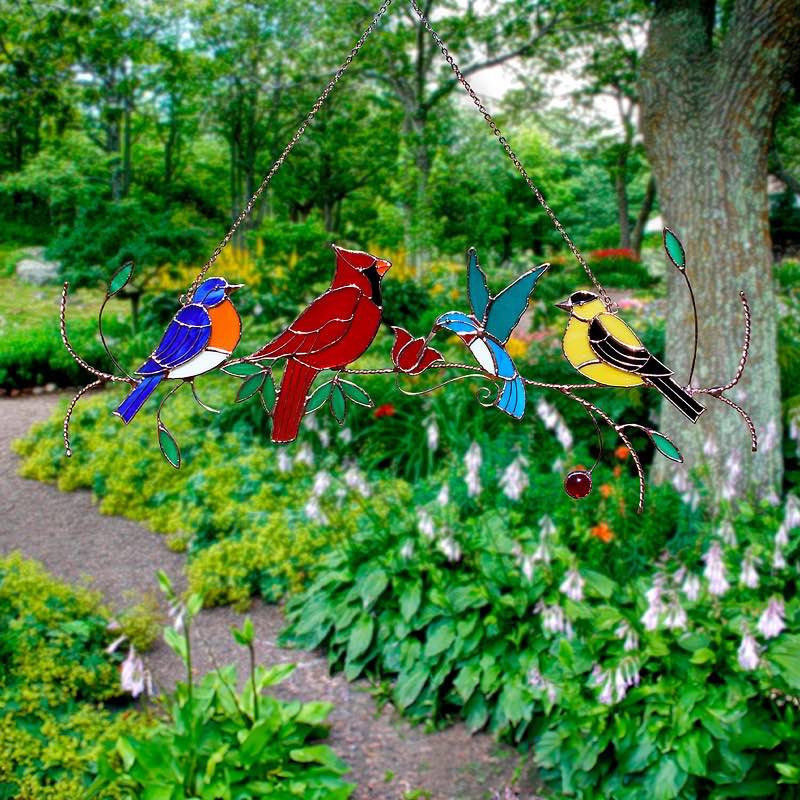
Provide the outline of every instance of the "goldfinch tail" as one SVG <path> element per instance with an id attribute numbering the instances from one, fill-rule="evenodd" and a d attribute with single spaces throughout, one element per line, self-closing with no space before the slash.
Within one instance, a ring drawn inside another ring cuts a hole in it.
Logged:
<path id="1" fill-rule="evenodd" d="M 688 418 L 692 423 L 696 423 L 698 419 L 706 408 L 700 404 L 677 383 L 670 377 L 650 377 L 649 382 L 660 391 L 663 396 L 676 408 Z"/>

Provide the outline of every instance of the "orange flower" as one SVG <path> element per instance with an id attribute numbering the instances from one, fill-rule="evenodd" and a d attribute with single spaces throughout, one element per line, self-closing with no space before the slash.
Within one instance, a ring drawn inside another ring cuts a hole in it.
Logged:
<path id="1" fill-rule="evenodd" d="M 629 451 L 627 447 L 622 445 L 615 449 L 614 454 L 618 459 L 622 460 L 626 460 L 629 455 Z"/>
<path id="2" fill-rule="evenodd" d="M 619 465 L 615 466 L 613 470 L 613 474 L 615 478 L 619 478 L 621 475 L 621 468 Z"/>
<path id="3" fill-rule="evenodd" d="M 593 526 L 590 531 L 591 535 L 605 543 L 608 543 L 613 540 L 614 534 L 605 522 L 602 522 L 597 525 Z"/>
<path id="4" fill-rule="evenodd" d="M 612 488 L 609 484 L 605 483 L 599 487 L 600 494 L 601 492 L 602 497 L 607 499 L 612 493 Z"/>

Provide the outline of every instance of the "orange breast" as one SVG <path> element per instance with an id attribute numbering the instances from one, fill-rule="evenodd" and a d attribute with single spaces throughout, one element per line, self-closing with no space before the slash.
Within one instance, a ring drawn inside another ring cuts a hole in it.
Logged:
<path id="1" fill-rule="evenodd" d="M 232 352 L 238 344 L 241 334 L 241 320 L 235 308 L 229 299 L 225 299 L 222 303 L 208 310 L 211 321 L 211 337 L 206 347 Z"/>

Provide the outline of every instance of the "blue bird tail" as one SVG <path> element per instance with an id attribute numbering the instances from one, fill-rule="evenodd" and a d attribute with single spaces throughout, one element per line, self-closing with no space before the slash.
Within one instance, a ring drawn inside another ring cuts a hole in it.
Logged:
<path id="1" fill-rule="evenodd" d="M 506 380 L 502 391 L 495 404 L 497 408 L 516 419 L 521 419 L 524 414 L 526 402 L 525 385 L 521 377 L 518 375 L 510 380 Z"/>
<path id="2" fill-rule="evenodd" d="M 120 417 L 126 425 L 129 423 L 139 411 L 144 403 L 156 388 L 164 376 L 163 373 L 144 378 L 129 394 L 114 413 Z"/>

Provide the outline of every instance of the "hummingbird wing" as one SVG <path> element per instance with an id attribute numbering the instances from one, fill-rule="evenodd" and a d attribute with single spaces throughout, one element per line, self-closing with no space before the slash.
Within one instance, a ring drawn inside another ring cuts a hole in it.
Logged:
<path id="1" fill-rule="evenodd" d="M 593 319 L 589 326 L 589 340 L 591 349 L 601 361 L 628 373 L 632 373 L 647 377 L 666 377 L 672 375 L 672 371 L 656 358 L 642 345 L 635 346 L 624 343 L 614 336 L 598 316 Z"/>
<path id="2" fill-rule="evenodd" d="M 150 357 L 135 373 L 139 375 L 148 376 L 163 373 L 186 363 L 204 350 L 211 336 L 211 321 L 207 310 L 201 304 L 190 304 L 180 309 L 168 326 L 159 344 Z"/>
<path id="3" fill-rule="evenodd" d="M 538 280 L 548 268 L 550 264 L 544 264 L 525 273 L 488 302 L 484 326 L 485 330 L 501 343 L 506 344 L 513 330 L 519 322 L 528 305 L 530 296 Z"/>
<path id="4" fill-rule="evenodd" d="M 470 248 L 468 252 L 467 277 L 468 297 L 475 318 L 483 324 L 490 295 L 486 276 L 479 264 L 476 248 Z"/>
<path id="5" fill-rule="evenodd" d="M 282 333 L 255 353 L 251 358 L 274 359 L 292 355 L 306 355 L 316 352 L 337 342 L 349 331 L 359 302 L 364 295 L 357 286 L 346 286 L 325 293 L 312 302 L 308 308 Z"/>

